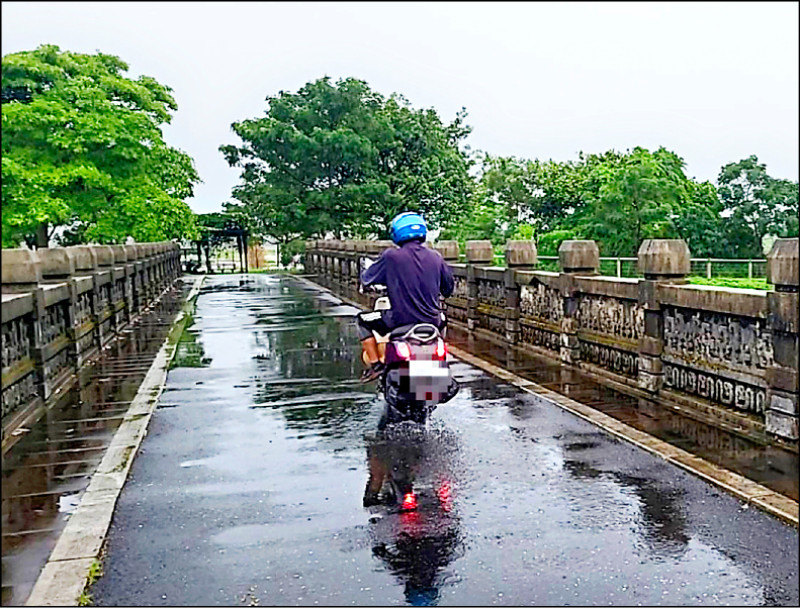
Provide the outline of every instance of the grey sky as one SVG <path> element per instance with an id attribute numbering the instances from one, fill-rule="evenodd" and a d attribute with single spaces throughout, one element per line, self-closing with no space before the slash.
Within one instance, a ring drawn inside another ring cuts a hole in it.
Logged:
<path id="1" fill-rule="evenodd" d="M 179 109 L 164 135 L 169 143 L 194 157 L 202 181 L 190 203 L 197 213 L 218 210 L 239 178 L 217 150 L 221 143 L 238 143 L 229 128 L 233 121 L 263 115 L 265 97 L 281 90 L 293 91 L 321 76 L 361 78 L 381 94 L 402 93 L 416 107 L 434 107 L 445 121 L 464 105 L 469 110 L 470 147 L 498 155 L 574 161 L 579 150 L 594 152 L 643 146 L 653 150 L 662 145 L 686 159 L 688 176 L 714 181 L 722 165 L 756 154 L 772 176 L 798 180 L 798 3 L 255 3 L 46 3 L 2 2 L 2 54 L 31 49 L 48 42 L 70 51 L 116 54 L 130 65 L 130 76 L 146 74 L 173 88 Z"/>

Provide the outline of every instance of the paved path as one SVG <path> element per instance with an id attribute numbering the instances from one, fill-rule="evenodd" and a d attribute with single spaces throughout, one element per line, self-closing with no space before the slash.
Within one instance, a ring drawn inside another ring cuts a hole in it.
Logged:
<path id="1" fill-rule="evenodd" d="M 350 308 L 323 291 L 315 291 L 291 279 L 259 275 L 243 280 L 235 276 L 210 278 L 198 301 L 194 330 L 209 367 L 174 369 L 119 500 L 109 536 L 105 573 L 92 590 L 96 605 L 597 605 L 798 605 L 798 531 L 769 515 L 746 507 L 739 500 L 555 407 L 533 403 L 527 395 L 461 362 L 453 365 L 464 389 L 454 401 L 438 409 L 427 434 L 379 438 L 374 433 L 381 407 L 373 389 L 357 385 L 357 345 Z M 371 467 L 373 474 L 410 472 L 421 496 L 419 511 L 402 514 L 381 506 L 362 506 Z"/>

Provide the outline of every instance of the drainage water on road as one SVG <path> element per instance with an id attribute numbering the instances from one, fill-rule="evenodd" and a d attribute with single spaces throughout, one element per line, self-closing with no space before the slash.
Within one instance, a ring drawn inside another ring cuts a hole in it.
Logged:
<path id="1" fill-rule="evenodd" d="M 323 289 L 282 275 L 210 276 L 198 299 L 190 335 L 196 366 L 173 368 L 122 493 L 109 532 L 103 575 L 91 590 L 96 605 L 794 605 L 798 602 L 798 533 L 794 528 L 654 456 L 464 363 L 453 361 L 451 368 L 463 387 L 457 397 L 435 411 L 428 428 L 399 426 L 384 434 L 376 431 L 382 403 L 374 388 L 356 382 L 361 367 L 352 309 Z M 400 509 L 390 498 L 413 491 L 409 509 Z"/>
<path id="2" fill-rule="evenodd" d="M 488 339 L 469 335 L 463 330 L 451 329 L 450 341 L 466 350 L 551 390 L 590 406 L 651 435 L 755 481 L 796 501 L 800 493 L 800 460 L 797 453 L 781 447 L 764 445 L 689 417 L 680 415 L 652 401 L 631 396 L 597 382 L 575 370 L 564 368 L 554 360 L 502 346 Z"/>
<path id="3" fill-rule="evenodd" d="M 82 368 L 71 389 L 47 409 L 36 423 L 15 433 L 19 439 L 2 456 L 2 605 L 23 605 L 70 515 L 75 510 L 81 498 L 164 339 L 185 296 L 183 288 L 176 286 L 122 332 L 120 337 L 110 343 L 95 360 Z"/>

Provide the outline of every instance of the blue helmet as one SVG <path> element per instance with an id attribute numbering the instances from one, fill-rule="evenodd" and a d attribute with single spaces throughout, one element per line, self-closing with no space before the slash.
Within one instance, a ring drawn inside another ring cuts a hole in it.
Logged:
<path id="1" fill-rule="evenodd" d="M 420 238 L 425 239 L 427 232 L 427 226 L 423 218 L 418 214 L 414 212 L 404 212 L 395 217 L 391 222 L 390 231 L 390 235 L 393 242 L 398 245 L 415 238 Z"/>

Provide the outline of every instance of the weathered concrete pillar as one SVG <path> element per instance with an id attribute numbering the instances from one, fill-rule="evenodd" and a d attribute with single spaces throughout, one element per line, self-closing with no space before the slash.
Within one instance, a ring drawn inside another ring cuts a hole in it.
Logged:
<path id="1" fill-rule="evenodd" d="M 639 250 L 637 263 L 639 271 L 644 274 L 644 280 L 639 281 L 639 296 L 638 300 L 644 311 L 644 334 L 639 342 L 638 371 L 638 387 L 652 393 L 657 393 L 663 385 L 663 371 L 661 358 L 664 344 L 664 329 L 663 312 L 657 297 L 656 288 L 659 283 L 685 283 L 690 270 L 690 251 L 685 241 L 678 239 L 649 239 L 642 242 Z"/>
<path id="2" fill-rule="evenodd" d="M 468 295 L 467 302 L 468 306 L 467 313 L 467 324 L 470 331 L 474 330 L 477 325 L 478 287 L 475 271 L 476 267 L 483 265 L 488 266 L 492 264 L 494 254 L 493 247 L 490 241 L 486 240 L 466 241 L 467 275 L 467 287 Z"/>
<path id="3" fill-rule="evenodd" d="M 65 283 L 69 292 L 69 304 L 64 311 L 68 337 L 70 341 L 68 347 L 70 364 L 76 369 L 85 361 L 85 355 L 79 347 L 79 340 L 94 328 L 83 328 L 84 316 L 81 303 L 81 296 L 85 289 L 79 289 L 79 283 L 75 276 L 75 264 L 72 253 L 67 248 L 55 247 L 38 249 L 36 255 L 40 268 L 43 283 Z"/>
<path id="4" fill-rule="evenodd" d="M 506 268 L 504 277 L 505 295 L 505 326 L 506 340 L 511 344 L 519 343 L 520 329 L 520 288 L 516 280 L 516 270 L 534 270 L 538 260 L 535 242 L 531 240 L 513 240 L 507 242 L 505 249 Z"/>
<path id="5" fill-rule="evenodd" d="M 36 252 L 25 249 L 4 249 L 2 256 L 2 291 L 7 294 L 30 293 L 33 298 L 33 333 L 31 343 L 31 357 L 35 370 L 35 391 L 43 400 L 47 400 L 51 393 L 51 384 L 46 363 L 52 354 L 48 352 L 48 340 L 44 326 L 47 322 L 46 300 L 42 284 L 41 266 Z"/>
<path id="6" fill-rule="evenodd" d="M 137 315 L 143 306 L 143 298 L 141 280 L 141 272 L 142 266 L 139 248 L 134 244 L 123 245 L 125 249 L 130 274 L 128 280 L 129 284 L 130 304 L 131 317 Z"/>
<path id="7" fill-rule="evenodd" d="M 800 287 L 798 251 L 798 238 L 777 239 L 767 257 L 767 281 L 775 286 L 775 291 L 767 294 L 769 316 L 768 321 L 771 332 L 774 363 L 765 371 L 768 386 L 765 419 L 767 432 L 792 441 L 798 441 L 798 374 L 799 356 L 798 333 L 800 329 Z"/>
<path id="8" fill-rule="evenodd" d="M 316 246 L 316 240 L 310 239 L 305 242 L 306 251 L 304 259 L 304 274 L 315 274 L 316 272 L 315 268 Z"/>
<path id="9" fill-rule="evenodd" d="M 35 252 L 25 249 L 2 249 L 2 293 L 23 293 L 35 290 L 42 279 L 40 267 Z"/>
<path id="10" fill-rule="evenodd" d="M 131 320 L 133 313 L 132 288 L 131 281 L 133 270 L 133 266 L 129 263 L 128 256 L 128 251 L 124 245 L 110 245 L 114 255 L 114 268 L 115 298 L 121 299 L 121 303 L 115 302 L 116 311 L 115 316 L 116 330 L 118 331 Z"/>
<path id="11" fill-rule="evenodd" d="M 451 264 L 454 263 L 458 263 L 459 259 L 459 248 L 458 241 L 452 240 L 446 240 L 444 241 L 438 241 L 435 243 L 433 248 L 441 254 L 444 260 Z"/>
<path id="12" fill-rule="evenodd" d="M 560 324 L 560 359 L 567 364 L 574 364 L 580 360 L 580 343 L 577 335 L 578 327 L 578 319 L 579 295 L 574 277 L 578 275 L 596 275 L 599 267 L 599 249 L 597 243 L 592 240 L 564 240 L 559 247 L 559 264 L 561 271 L 559 278 L 559 284 L 563 302 L 562 318 Z"/>

